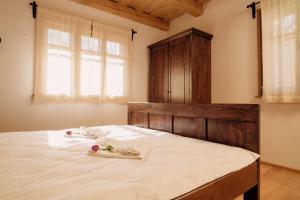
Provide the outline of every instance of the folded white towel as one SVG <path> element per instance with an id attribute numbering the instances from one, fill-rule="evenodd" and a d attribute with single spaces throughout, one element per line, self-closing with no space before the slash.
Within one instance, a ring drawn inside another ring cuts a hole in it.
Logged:
<path id="1" fill-rule="evenodd" d="M 99 128 L 86 127 L 82 126 L 79 128 L 81 129 L 73 130 L 66 131 L 65 136 L 65 137 L 82 138 L 95 139 L 105 137 L 109 134 L 109 131 L 105 131 Z"/>
<path id="2" fill-rule="evenodd" d="M 93 139 L 97 139 L 97 137 L 92 135 L 84 135 L 73 133 L 71 134 L 65 133 L 65 137 L 76 138 L 82 138 Z"/>
<path id="3" fill-rule="evenodd" d="M 105 130 L 107 131 L 100 129 L 102 128 L 86 127 L 82 126 L 81 125 L 80 130 L 81 135 L 93 136 L 97 138 L 104 137 L 105 137 L 111 132 L 109 131 Z"/>
<path id="4" fill-rule="evenodd" d="M 110 154 L 113 158 L 117 155 L 119 155 L 118 157 L 122 158 L 125 157 L 125 158 L 130 157 L 139 157 L 139 159 L 145 159 L 147 155 L 149 150 L 149 146 L 147 144 L 144 140 L 145 139 L 117 139 L 106 137 L 108 138 L 102 138 L 101 140 L 97 139 L 96 141 L 99 145 L 100 143 L 101 149 L 103 146 L 106 147 L 110 145 L 114 148 L 110 151 L 100 151 L 99 156 L 104 157 L 108 157 Z"/>
<path id="5" fill-rule="evenodd" d="M 126 155 L 117 153 L 104 150 L 102 150 L 95 152 L 90 150 L 89 152 L 88 150 L 88 155 L 90 155 L 104 158 L 108 158 L 125 159 L 131 159 L 140 160 L 143 158 L 138 155 Z"/>

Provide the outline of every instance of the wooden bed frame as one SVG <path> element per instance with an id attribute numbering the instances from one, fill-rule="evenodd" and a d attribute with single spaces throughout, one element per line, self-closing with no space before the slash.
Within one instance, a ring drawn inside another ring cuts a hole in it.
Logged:
<path id="1" fill-rule="evenodd" d="M 128 124 L 141 127 L 169 132 L 178 135 L 205 140 L 228 145 L 239 147 L 258 153 L 260 152 L 259 145 L 259 105 L 251 104 L 174 104 L 152 103 L 129 103 L 128 108 Z M 188 193 L 176 198 L 176 200 L 198 200 L 202 199 L 209 200 L 228 200 L 233 199 L 243 194 L 245 200 L 260 200 L 260 194 L 259 188 L 260 182 L 260 160 L 257 161 L 238 171 L 229 174 L 200 187 Z"/>

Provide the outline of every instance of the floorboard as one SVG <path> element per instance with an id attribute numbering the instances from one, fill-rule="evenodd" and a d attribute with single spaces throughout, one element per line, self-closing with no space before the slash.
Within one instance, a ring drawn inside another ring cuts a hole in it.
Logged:
<path id="1" fill-rule="evenodd" d="M 278 167 L 269 165 L 267 164 L 261 164 L 261 200 L 300 200 L 300 173 L 299 173 Z M 238 197 L 240 198 L 234 199 L 237 200 L 243 200 L 242 196 Z"/>

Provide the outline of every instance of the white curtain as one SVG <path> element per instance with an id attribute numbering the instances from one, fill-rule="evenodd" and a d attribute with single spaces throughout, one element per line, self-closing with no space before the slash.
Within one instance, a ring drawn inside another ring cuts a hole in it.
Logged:
<path id="1" fill-rule="evenodd" d="M 49 101 L 54 100 L 78 100 L 98 102 L 102 102 L 106 101 L 110 102 L 127 103 L 129 96 L 130 65 L 131 39 L 130 30 L 125 30 L 94 21 L 62 13 L 44 8 L 39 8 L 37 23 L 37 37 L 35 81 L 34 100 L 45 100 Z"/>
<path id="2" fill-rule="evenodd" d="M 264 0 L 261 2 L 262 20 L 263 57 L 263 98 L 265 102 L 280 103 L 287 103 L 300 102 L 300 0 Z"/>

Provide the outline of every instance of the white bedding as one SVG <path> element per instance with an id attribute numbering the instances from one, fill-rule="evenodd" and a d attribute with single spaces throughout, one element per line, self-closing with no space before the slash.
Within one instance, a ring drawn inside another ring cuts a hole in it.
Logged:
<path id="1" fill-rule="evenodd" d="M 174 135 L 163 132 L 127 126 L 106 126 L 101 128 L 105 130 L 110 130 L 108 137 L 121 140 L 133 139 L 142 145 L 146 145 L 148 150 L 143 160 L 127 160 L 100 158 L 86 155 L 88 150 L 95 140 L 88 139 L 64 138 L 65 131 L 48 131 L 4 133 L 0 133 L 0 200 L 7 200 L 122 200 L 165 200 L 175 198 L 196 188 L 232 172 L 236 171 L 254 162 L 259 156 L 252 152 L 242 149 Z"/>

